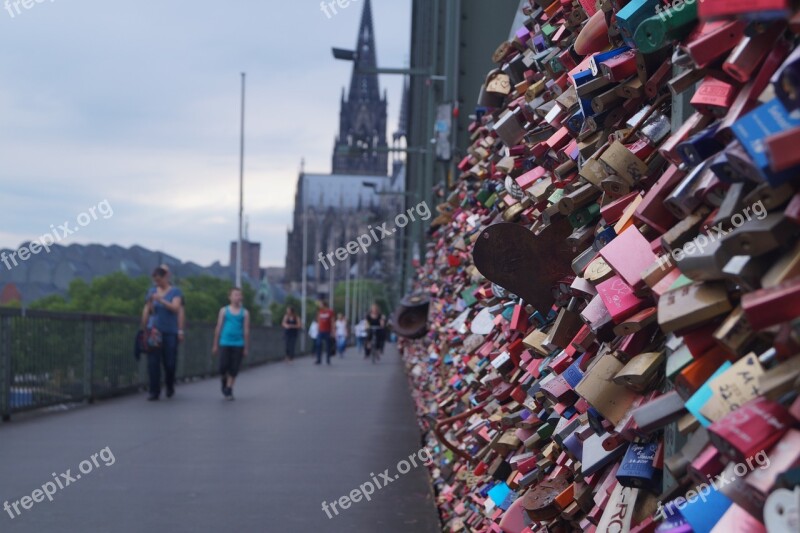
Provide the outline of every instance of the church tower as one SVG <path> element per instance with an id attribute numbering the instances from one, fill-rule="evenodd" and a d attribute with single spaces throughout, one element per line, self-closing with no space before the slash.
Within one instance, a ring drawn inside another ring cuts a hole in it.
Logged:
<path id="1" fill-rule="evenodd" d="M 332 174 L 383 176 L 388 174 L 388 160 L 386 132 L 387 120 L 387 104 L 385 95 L 381 99 L 378 76 L 374 71 L 377 67 L 376 53 L 370 0 L 365 0 L 360 24 L 354 65 L 347 100 L 343 89 L 341 100 L 340 129 L 336 140 L 332 163 Z"/>

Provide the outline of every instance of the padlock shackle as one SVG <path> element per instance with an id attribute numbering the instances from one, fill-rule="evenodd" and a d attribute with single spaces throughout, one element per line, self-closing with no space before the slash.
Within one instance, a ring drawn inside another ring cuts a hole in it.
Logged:
<path id="1" fill-rule="evenodd" d="M 453 423 L 460 420 L 471 416 L 488 405 L 489 400 L 486 400 L 475 407 L 457 415 L 438 421 L 434 427 L 433 431 L 439 441 L 442 444 L 452 452 L 466 461 L 470 463 L 475 462 L 476 458 L 459 449 L 447 440 L 443 435 L 442 431 Z"/>

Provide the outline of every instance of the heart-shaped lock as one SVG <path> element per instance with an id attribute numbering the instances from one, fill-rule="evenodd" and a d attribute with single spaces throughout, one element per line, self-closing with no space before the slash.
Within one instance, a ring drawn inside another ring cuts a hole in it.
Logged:
<path id="1" fill-rule="evenodd" d="M 512 223 L 500 223 L 489 226 L 481 233 L 476 242 L 472 254 L 475 265 L 484 277 L 518 296 L 544 314 L 548 312 L 554 301 L 550 288 L 571 271 L 571 261 L 575 255 L 566 244 L 566 239 L 572 232 L 572 228 L 566 219 L 561 219 L 537 235 L 523 226 Z"/>

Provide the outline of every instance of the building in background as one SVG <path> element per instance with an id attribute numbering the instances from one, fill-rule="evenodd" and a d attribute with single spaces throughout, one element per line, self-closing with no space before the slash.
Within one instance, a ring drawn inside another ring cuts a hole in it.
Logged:
<path id="1" fill-rule="evenodd" d="M 289 292 L 300 293 L 304 267 L 307 275 L 309 297 L 330 293 L 336 282 L 359 278 L 363 279 L 388 280 L 398 275 L 401 236 L 372 244 L 367 252 L 350 255 L 346 261 L 337 261 L 327 268 L 319 259 L 320 254 L 327 255 L 386 221 L 391 228 L 394 216 L 403 210 L 403 192 L 405 188 L 404 156 L 392 156 L 392 175 L 388 174 L 390 148 L 387 143 L 387 100 L 381 97 L 378 75 L 375 71 L 377 60 L 370 0 L 366 0 L 363 7 L 349 91 L 342 94 L 339 131 L 334 148 L 331 174 L 308 173 L 301 169 L 298 180 L 292 226 L 287 235 L 285 285 Z M 393 146 L 403 145 L 407 125 L 407 98 L 404 94 L 398 131 L 393 137 Z M 304 241 L 307 257 L 303 266 Z"/>
<path id="2" fill-rule="evenodd" d="M 242 242 L 242 273 L 247 275 L 249 279 L 257 282 L 261 280 L 262 274 L 260 266 L 260 258 L 261 244 L 257 242 L 252 242 L 245 238 Z M 232 241 L 230 247 L 230 264 L 233 269 L 236 265 L 237 251 L 237 247 L 238 241 Z"/>

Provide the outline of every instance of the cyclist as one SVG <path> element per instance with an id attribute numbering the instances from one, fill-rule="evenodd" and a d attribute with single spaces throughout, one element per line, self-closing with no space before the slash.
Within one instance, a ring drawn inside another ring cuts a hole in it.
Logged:
<path id="1" fill-rule="evenodd" d="M 385 329 L 386 321 L 385 316 L 381 313 L 378 304 L 372 304 L 369 312 L 366 317 L 367 327 L 367 337 L 365 345 L 365 358 L 372 357 L 373 364 L 379 359 L 382 354 L 385 336 Z"/>

